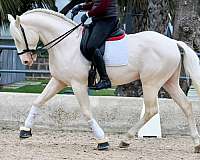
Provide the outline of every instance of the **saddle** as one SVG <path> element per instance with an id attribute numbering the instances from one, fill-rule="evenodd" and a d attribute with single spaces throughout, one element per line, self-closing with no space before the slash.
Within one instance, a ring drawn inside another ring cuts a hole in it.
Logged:
<path id="1" fill-rule="evenodd" d="M 80 47 L 81 51 L 83 55 L 86 55 L 87 51 L 87 42 L 90 35 L 90 29 L 91 29 L 90 25 L 85 25 L 84 28 L 82 37 Z M 114 41 L 123 39 L 125 36 L 125 31 L 118 27 L 118 25 L 116 25 L 115 29 L 113 31 L 109 37 L 108 37 L 106 41 Z M 92 86 L 96 85 L 96 76 L 97 74 L 95 65 L 92 63 L 91 62 L 91 67 L 89 71 L 88 78 L 88 87 L 92 87 Z M 102 46 L 99 48 L 102 54 L 103 55 L 104 55 L 105 49 L 105 41 Z M 89 60 L 87 57 L 85 58 Z"/>
<path id="2" fill-rule="evenodd" d="M 107 40 L 108 41 L 114 41 L 123 39 L 125 36 L 125 31 L 120 28 L 119 28 L 111 34 Z"/>

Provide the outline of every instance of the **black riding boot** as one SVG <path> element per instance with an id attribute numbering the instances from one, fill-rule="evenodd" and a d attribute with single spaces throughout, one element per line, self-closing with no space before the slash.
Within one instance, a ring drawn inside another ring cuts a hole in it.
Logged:
<path id="1" fill-rule="evenodd" d="M 92 58 L 92 60 L 97 69 L 98 72 L 100 77 L 100 81 L 94 86 L 89 88 L 92 89 L 98 90 L 102 89 L 111 88 L 111 82 L 106 72 L 106 69 L 103 57 L 99 49 L 96 49 L 96 50 Z"/>

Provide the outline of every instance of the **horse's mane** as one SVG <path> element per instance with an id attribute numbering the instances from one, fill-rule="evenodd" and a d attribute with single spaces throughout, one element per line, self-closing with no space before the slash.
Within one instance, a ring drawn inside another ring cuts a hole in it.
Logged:
<path id="1" fill-rule="evenodd" d="M 43 9 L 39 8 L 40 9 L 36 9 L 30 10 L 22 14 L 22 15 L 26 15 L 32 13 L 38 12 L 39 13 L 43 13 L 55 16 L 61 18 L 66 21 L 75 26 L 77 25 L 75 22 L 68 18 L 63 14 L 56 12 L 52 10 L 47 9 Z"/>

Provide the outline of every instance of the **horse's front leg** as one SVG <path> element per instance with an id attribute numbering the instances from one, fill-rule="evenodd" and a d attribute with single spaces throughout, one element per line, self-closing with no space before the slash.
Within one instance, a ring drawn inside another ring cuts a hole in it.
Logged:
<path id="1" fill-rule="evenodd" d="M 66 85 L 60 81 L 52 77 L 51 79 L 43 91 L 37 98 L 33 103 L 33 106 L 32 106 L 28 115 L 28 116 L 25 121 L 25 125 L 24 127 L 20 127 L 20 138 L 28 138 L 32 136 L 31 131 L 31 129 L 37 116 L 38 116 L 40 109 L 40 107 L 57 93 L 63 89 Z"/>
<path id="2" fill-rule="evenodd" d="M 91 129 L 94 135 L 98 145 L 97 148 L 99 150 L 105 150 L 109 148 L 109 144 L 107 138 L 105 136 L 104 132 L 100 126 L 98 124 L 94 118 L 90 109 L 90 105 L 87 87 L 86 85 L 81 83 L 81 82 L 74 80 L 71 83 L 74 93 L 80 105 L 81 109 L 81 111 L 84 116 L 88 122 L 89 126 Z"/>

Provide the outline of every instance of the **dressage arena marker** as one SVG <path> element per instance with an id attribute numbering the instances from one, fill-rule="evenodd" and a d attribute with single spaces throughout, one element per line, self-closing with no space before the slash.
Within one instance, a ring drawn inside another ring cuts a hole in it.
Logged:
<path id="1" fill-rule="evenodd" d="M 161 130 L 160 119 L 159 108 L 159 104 L 158 106 L 158 113 L 151 118 L 138 132 L 138 136 L 139 138 L 150 137 L 155 137 L 160 138 L 162 137 Z M 145 108 L 144 104 L 143 102 L 143 106 L 140 118 L 142 118 L 143 114 L 144 116 Z"/>

